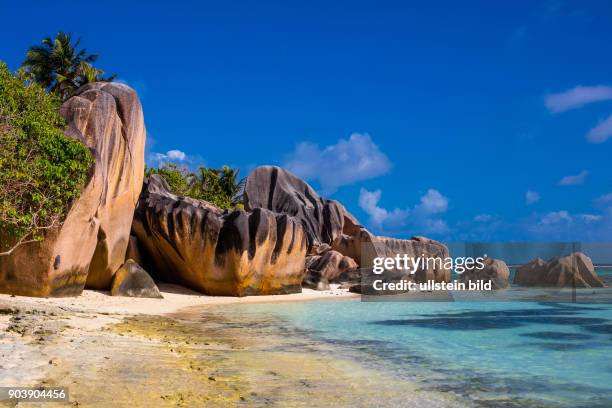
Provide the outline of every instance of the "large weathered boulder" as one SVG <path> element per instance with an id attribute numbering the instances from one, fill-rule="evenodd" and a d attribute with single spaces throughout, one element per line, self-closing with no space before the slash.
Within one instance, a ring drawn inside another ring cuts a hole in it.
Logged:
<path id="1" fill-rule="evenodd" d="M 504 261 L 488 257 L 482 261 L 484 265 L 483 269 L 478 269 L 478 265 L 461 273 L 458 280 L 463 283 L 482 281 L 485 282 L 491 282 L 491 288 L 495 290 L 502 289 L 506 289 L 509 285 L 508 281 L 510 272 L 508 267 Z"/>
<path id="2" fill-rule="evenodd" d="M 440 242 L 423 237 L 413 237 L 408 240 L 376 236 L 363 227 L 359 227 L 358 232 L 353 235 L 342 234 L 332 245 L 332 249 L 355 260 L 362 270 L 368 270 L 372 268 L 375 258 L 395 257 L 397 255 L 406 255 L 410 258 L 422 257 L 427 258 L 433 258 L 437 260 L 428 263 L 424 262 L 416 272 L 400 270 L 385 271 L 381 278 L 387 281 L 391 281 L 408 279 L 417 282 L 433 281 L 438 282 L 450 282 L 451 272 L 444 261 L 449 255 L 448 248 Z"/>
<path id="3" fill-rule="evenodd" d="M 139 265 L 134 260 L 129 259 L 114 275 L 110 292 L 112 296 L 138 297 L 147 298 L 163 298 L 159 290 L 151 276 Z"/>
<path id="4" fill-rule="evenodd" d="M 306 275 L 303 284 L 304 286 L 320 290 L 329 288 L 329 284 L 337 281 L 341 276 L 347 272 L 356 270 L 358 267 L 357 263 L 351 258 L 343 255 L 336 251 L 330 250 L 320 255 L 314 255 L 306 258 Z"/>
<path id="5" fill-rule="evenodd" d="M 285 214 L 276 214 L 266 209 L 256 208 L 249 212 L 243 211 L 224 212 L 205 202 L 172 194 L 165 180 L 159 176 L 153 175 L 145 180 L 138 206 L 135 213 L 132 231 L 137 236 L 143 256 L 154 267 L 149 270 L 163 280 L 181 284 L 206 294 L 236 296 L 292 293 L 301 291 L 307 245 L 306 235 L 299 221 Z"/>
<path id="6" fill-rule="evenodd" d="M 250 210 L 257 208 L 265 208 L 277 213 L 287 214 L 298 219 L 304 227 L 307 236 L 309 252 L 324 244 L 331 244 L 342 234 L 345 222 L 357 224 L 357 222 L 338 201 L 322 199 L 311 186 L 288 171 L 275 166 L 259 166 L 247 178 L 245 189 L 245 209 Z"/>
<path id="7" fill-rule="evenodd" d="M 406 240 L 376 236 L 360 225 L 354 216 L 347 211 L 343 205 L 336 201 L 321 198 L 310 185 L 286 170 L 273 166 L 262 166 L 256 168 L 247 178 L 245 193 L 245 205 L 247 209 L 259 207 L 266 208 L 278 213 L 288 214 L 299 219 L 307 232 L 310 255 L 316 255 L 322 252 L 317 248 L 329 245 L 335 251 L 354 260 L 362 268 L 371 268 L 375 257 L 385 257 L 399 254 L 413 256 L 448 257 L 448 248 L 436 241 L 421 237 L 416 237 Z M 421 282 L 430 280 L 450 282 L 450 270 L 441 265 L 430 265 L 430 268 L 422 268 L 412 276 L 396 276 L 400 278 L 409 278 Z"/>
<path id="8" fill-rule="evenodd" d="M 516 272 L 513 283 L 525 286 L 543 286 L 588 288 L 597 287 L 606 287 L 605 283 L 596 273 L 594 267 L 590 258 L 583 253 L 579 252 L 575 252 L 564 256 L 554 258 L 546 262 L 538 258 L 519 268 Z"/>
<path id="9" fill-rule="evenodd" d="M 86 284 L 92 288 L 109 289 L 114 272 L 124 263 L 133 214 L 141 188 L 144 169 L 144 148 L 146 135 L 141 105 L 135 92 L 125 85 L 117 83 L 92 83 L 81 88 L 61 106 L 61 113 L 68 125 L 66 134 L 83 142 L 93 153 L 95 161 L 86 185 L 78 198 L 72 205 L 62 225 L 47 232 L 43 241 L 28 243 L 19 247 L 9 256 L 0 257 L 0 292 L 31 296 L 74 296 L 80 294 Z"/>
<path id="10" fill-rule="evenodd" d="M 546 274 L 546 270 L 547 262 L 540 258 L 537 258 L 518 268 L 514 276 L 513 283 L 518 284 L 524 286 L 537 286 L 539 282 L 543 279 Z"/>

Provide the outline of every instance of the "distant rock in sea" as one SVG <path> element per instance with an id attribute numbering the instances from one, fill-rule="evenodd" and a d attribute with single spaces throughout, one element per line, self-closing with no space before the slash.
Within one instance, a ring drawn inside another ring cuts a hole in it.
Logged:
<path id="1" fill-rule="evenodd" d="M 567 255 L 553 258 L 547 262 L 538 258 L 518 268 L 514 278 L 513 283 L 524 286 L 561 287 L 572 287 L 585 288 L 606 287 L 605 283 L 597 274 L 590 258 L 583 253 L 579 252 L 575 252 Z"/>
<path id="2" fill-rule="evenodd" d="M 508 267 L 504 261 L 488 257 L 483 259 L 484 268 L 480 269 L 475 268 L 467 270 L 460 274 L 458 281 L 467 284 L 468 281 L 476 282 L 477 281 L 491 282 L 491 286 L 492 290 L 505 289 L 509 286 L 509 278 L 510 272 Z"/>
<path id="3" fill-rule="evenodd" d="M 82 87 L 61 106 L 61 113 L 68 125 L 65 135 L 81 141 L 92 150 L 95 161 L 89 178 L 79 197 L 72 205 L 62 225 L 46 232 L 44 241 L 27 243 L 19 246 L 11 255 L 0 257 L 0 292 L 28 296 L 74 296 L 80 294 L 85 286 L 98 289 L 109 289 L 114 274 L 124 262 L 134 210 L 141 190 L 144 170 L 144 150 L 146 133 L 141 105 L 135 91 L 121 83 L 93 83 Z"/>

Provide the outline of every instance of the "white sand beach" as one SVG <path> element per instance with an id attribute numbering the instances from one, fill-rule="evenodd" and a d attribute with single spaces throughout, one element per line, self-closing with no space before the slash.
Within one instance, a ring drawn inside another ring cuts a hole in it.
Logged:
<path id="1" fill-rule="evenodd" d="M 36 307 L 52 306 L 76 311 L 133 315 L 141 314 L 150 315 L 159 315 L 175 313 L 184 308 L 194 306 L 211 306 L 238 303 L 278 302 L 315 300 L 329 298 L 340 298 L 359 297 L 359 295 L 340 288 L 336 285 L 331 285 L 330 290 L 320 291 L 304 288 L 301 293 L 281 295 L 252 296 L 242 297 L 206 296 L 178 285 L 159 283 L 158 287 L 164 298 L 160 299 L 121 297 L 110 296 L 108 292 L 101 291 L 85 290 L 79 297 L 51 298 L 38 298 L 17 296 L 13 297 L 5 294 L 0 294 L 0 305 L 5 307 L 16 306 L 27 306 Z"/>

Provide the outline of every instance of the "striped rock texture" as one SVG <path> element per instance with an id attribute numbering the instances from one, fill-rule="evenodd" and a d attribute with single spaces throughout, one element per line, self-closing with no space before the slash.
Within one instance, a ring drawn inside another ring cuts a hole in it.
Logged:
<path id="1" fill-rule="evenodd" d="M 135 213 L 132 232 L 138 239 L 141 255 L 149 272 L 159 279 L 180 284 L 209 295 L 241 296 L 292 293 L 301 291 L 307 245 L 306 233 L 299 221 L 285 214 L 278 214 L 262 208 L 255 208 L 250 211 L 223 212 L 206 202 L 172 194 L 165 180 L 159 176 L 153 175 L 145 180 L 139 203 Z"/>
<path id="2" fill-rule="evenodd" d="M 400 239 L 376 236 L 365 228 L 338 201 L 322 199 L 311 186 L 288 171 L 275 166 L 262 166 L 256 168 L 247 178 L 245 193 L 245 208 L 263 207 L 278 213 L 283 213 L 296 217 L 305 228 L 309 244 L 309 254 L 313 257 L 320 256 L 331 249 L 342 255 L 353 259 L 361 269 L 370 269 L 375 257 L 393 257 L 398 254 L 414 257 L 420 256 L 448 258 L 448 248 L 441 243 L 424 237 L 414 237 L 410 239 Z M 414 275 L 394 274 L 388 279 L 411 279 L 421 283 L 430 280 L 438 282 L 450 282 L 451 271 L 438 265 L 431 265 L 417 271 Z M 339 268 L 340 263 L 335 261 L 337 256 L 321 258 L 311 258 L 317 260 L 317 270 L 325 270 L 333 279 L 341 274 L 345 268 Z M 318 283 L 315 278 L 321 274 L 310 275 L 308 286 L 313 286 Z M 331 264 L 325 260 L 334 260 Z"/>
<path id="3" fill-rule="evenodd" d="M 307 234 L 309 252 L 324 244 L 330 244 L 340 236 L 346 223 L 356 222 L 350 213 L 348 213 L 342 204 L 334 200 L 328 200 L 321 198 L 311 186 L 288 171 L 277 166 L 259 166 L 247 178 L 245 193 L 245 206 L 247 210 L 255 208 L 265 208 L 275 212 L 296 217 L 303 226 Z"/>

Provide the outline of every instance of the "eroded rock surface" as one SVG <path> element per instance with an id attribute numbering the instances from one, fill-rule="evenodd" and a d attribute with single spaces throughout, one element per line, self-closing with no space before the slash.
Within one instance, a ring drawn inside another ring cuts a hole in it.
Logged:
<path id="1" fill-rule="evenodd" d="M 112 296 L 138 297 L 147 298 L 163 298 L 159 290 L 151 276 L 139 265 L 134 260 L 129 259 L 114 275 L 110 292 Z"/>
<path id="2" fill-rule="evenodd" d="M 329 288 L 329 283 L 333 283 L 338 281 L 340 277 L 350 271 L 355 271 L 358 267 L 357 263 L 351 258 L 343 255 L 336 251 L 330 250 L 320 255 L 310 256 L 306 258 L 306 275 L 304 279 L 304 286 L 320 290 L 325 290 Z"/>
<path id="3" fill-rule="evenodd" d="M 554 258 L 546 262 L 542 259 L 538 258 L 519 268 L 518 269 L 514 278 L 514 283 L 524 286 L 534 286 L 573 287 L 580 287 L 584 288 L 599 287 L 606 287 L 605 283 L 596 273 L 594 267 L 590 258 L 583 253 L 579 252 L 575 252 L 564 256 Z"/>
<path id="4" fill-rule="evenodd" d="M 508 267 L 504 261 L 488 257 L 483 260 L 484 268 L 478 270 L 476 267 L 467 270 L 460 274 L 458 281 L 467 284 L 468 281 L 476 282 L 477 281 L 491 282 L 491 286 L 492 290 L 505 289 L 510 285 L 508 281 L 510 272 Z"/>
<path id="5" fill-rule="evenodd" d="M 133 235 L 130 235 L 126 252 L 125 259 L 127 261 L 131 259 L 140 265 L 144 265 L 144 261 L 141 256 L 137 237 Z"/>
<path id="6" fill-rule="evenodd" d="M 307 233 L 309 245 L 309 254 L 315 256 L 326 251 L 328 245 L 335 251 L 354 260 L 360 268 L 372 268 L 374 257 L 386 257 L 398 254 L 414 256 L 448 257 L 448 248 L 437 241 L 422 237 L 416 237 L 406 240 L 376 236 L 359 224 L 355 217 L 347 211 L 343 205 L 336 201 L 323 199 L 305 182 L 286 170 L 273 166 L 262 166 L 255 169 L 247 178 L 245 204 L 246 208 L 263 207 L 279 213 L 289 214 L 299 219 Z M 394 274 L 393 278 L 407 278 L 422 282 L 429 280 L 450 282 L 450 269 L 432 265 L 417 271 L 415 275 Z"/>
<path id="7" fill-rule="evenodd" d="M 438 282 L 450 282 L 451 272 L 449 268 L 445 268 L 444 259 L 449 256 L 448 248 L 440 242 L 423 237 L 414 237 L 406 240 L 379 236 L 373 234 L 361 226 L 354 235 L 343 234 L 340 238 L 333 243 L 332 248 L 342 254 L 352 258 L 358 263 L 361 268 L 367 270 L 372 268 L 375 258 L 394 257 L 398 254 L 402 256 L 406 255 L 410 258 L 423 257 L 440 259 L 440 261 L 426 263 L 413 274 L 409 271 L 399 270 L 390 270 L 381 275 L 383 280 L 392 281 L 407 279 L 422 283 L 431 280 Z"/>
<path id="8" fill-rule="evenodd" d="M 133 232 L 138 238 L 142 254 L 155 268 L 152 272 L 165 281 L 178 283 L 206 294 L 235 296 L 276 294 L 300 292 L 304 273 L 304 263 L 307 247 L 306 235 L 300 222 L 285 214 L 276 214 L 266 209 L 256 208 L 251 211 L 224 212 L 205 202 L 172 194 L 165 180 L 154 174 L 145 181 L 133 223 Z"/>
<path id="9" fill-rule="evenodd" d="M 346 221 L 355 220 L 338 201 L 322 199 L 313 188 L 305 182 L 286 170 L 275 166 L 259 166 L 248 176 L 245 189 L 245 209 L 250 210 L 257 208 L 265 208 L 277 213 L 287 214 L 296 218 L 301 222 L 306 233 L 309 251 L 323 244 L 332 244 L 342 233 Z"/>
<path id="10" fill-rule="evenodd" d="M 22 245 L 9 256 L 0 257 L 0 292 L 29 296 L 72 296 L 80 294 L 86 284 L 90 287 L 100 289 L 109 289 L 114 273 L 124 262 L 133 214 L 142 185 L 144 162 L 145 131 L 142 108 L 135 91 L 125 85 L 117 83 L 92 83 L 81 88 L 61 106 L 61 113 L 68 125 L 66 135 L 81 141 L 92 150 L 95 161 L 91 174 L 80 196 L 72 205 L 61 227 L 48 231 L 43 241 Z"/>

